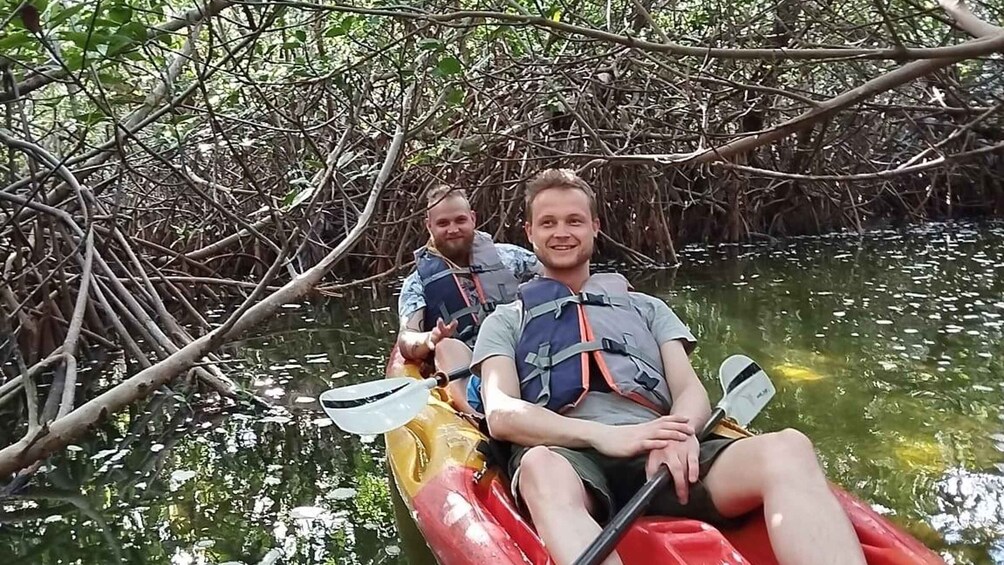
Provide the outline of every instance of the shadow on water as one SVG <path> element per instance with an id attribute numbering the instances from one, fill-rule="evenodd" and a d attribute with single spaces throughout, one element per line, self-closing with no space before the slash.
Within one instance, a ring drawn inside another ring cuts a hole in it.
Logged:
<path id="1" fill-rule="evenodd" d="M 746 352 L 767 368 L 779 393 L 754 425 L 759 432 L 797 426 L 812 438 L 831 479 L 869 503 L 956 564 L 1004 563 L 1004 424 L 998 416 L 1004 401 L 1004 225 L 937 226 L 900 232 L 798 239 L 766 245 L 683 250 L 684 267 L 629 272 L 636 288 L 663 297 L 699 338 L 693 360 L 701 375 L 712 375 L 719 362 L 731 353 Z M 349 297 L 332 303 L 292 305 L 253 336 L 227 349 L 236 377 L 275 404 L 267 413 L 243 405 L 224 410 L 179 386 L 110 419 L 101 428 L 52 460 L 21 495 L 0 501 L 0 557 L 6 563 L 246 564 L 423 564 L 435 562 L 388 474 L 382 439 L 351 437 L 334 428 L 317 406 L 316 397 L 327 388 L 381 377 L 396 327 L 392 296 L 380 303 Z M 712 402 L 719 392 L 709 376 Z"/>

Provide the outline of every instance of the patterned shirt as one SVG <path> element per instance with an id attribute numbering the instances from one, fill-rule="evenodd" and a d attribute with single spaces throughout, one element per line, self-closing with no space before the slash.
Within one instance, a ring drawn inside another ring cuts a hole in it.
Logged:
<path id="1" fill-rule="evenodd" d="M 542 274 L 542 269 L 534 253 L 516 245 L 503 243 L 494 243 L 495 247 L 502 264 L 508 268 L 520 282 L 528 280 L 537 274 Z M 398 303 L 398 312 L 400 320 L 410 318 L 414 313 L 426 306 L 423 284 L 416 269 L 404 279 Z M 467 290 L 472 293 L 472 288 Z"/>

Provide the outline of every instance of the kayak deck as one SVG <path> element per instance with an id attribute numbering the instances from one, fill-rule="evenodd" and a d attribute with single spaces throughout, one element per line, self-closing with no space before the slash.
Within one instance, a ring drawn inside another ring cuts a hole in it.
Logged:
<path id="1" fill-rule="evenodd" d="M 474 425 L 456 413 L 446 401 L 444 391 L 436 390 L 419 416 L 404 426 L 386 434 L 388 462 L 401 494 L 425 540 L 441 565 L 533 564 L 542 565 L 552 562 L 530 523 L 518 511 L 508 489 L 508 483 L 492 469 L 476 480 L 485 460 L 476 447 L 484 437 Z M 720 530 L 696 520 L 649 516 L 636 521 L 618 545 L 618 551 L 625 565 L 639 564 L 777 565 L 777 561 L 771 550 L 762 513 L 755 513 L 738 528 Z M 863 546 L 869 565 L 933 565 L 945 562 L 917 540 L 909 536 L 867 506 L 840 489 L 832 487 L 851 520 Z M 405 361 L 394 349 L 387 370 L 388 376 L 421 378 L 418 366 Z"/>

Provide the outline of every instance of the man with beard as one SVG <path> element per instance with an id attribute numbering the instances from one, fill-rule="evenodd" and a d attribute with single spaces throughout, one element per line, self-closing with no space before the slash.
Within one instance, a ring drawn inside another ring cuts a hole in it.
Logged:
<path id="1" fill-rule="evenodd" d="M 690 331 L 664 301 L 633 291 L 620 274 L 591 274 L 590 261 L 600 227 L 592 188 L 571 170 L 545 170 L 526 185 L 526 234 L 544 268 L 543 276 L 520 286 L 518 301 L 499 307 L 485 320 L 473 355 L 472 371 L 483 378 L 483 396 L 488 427 L 493 438 L 512 444 L 509 472 L 514 496 L 529 513 L 538 533 L 557 564 L 572 563 L 601 532 L 601 524 L 610 519 L 663 464 L 670 470 L 673 486 L 658 494 L 648 509 L 651 514 L 690 517 L 722 527 L 762 508 L 774 552 L 781 564 L 865 564 L 863 553 L 850 522 L 829 488 L 810 441 L 798 431 L 788 430 L 736 440 L 714 436 L 699 442 L 695 435 L 711 414 L 708 395 L 688 359 L 697 342 Z M 614 552 L 604 563 L 620 564 L 620 557 Z"/>
<path id="2" fill-rule="evenodd" d="M 398 340 L 399 351 L 408 359 L 423 360 L 433 353 L 436 367 L 443 372 L 466 371 L 481 322 L 497 306 L 514 300 L 519 282 L 537 273 L 539 265 L 533 253 L 514 245 L 494 243 L 488 234 L 476 230 L 476 217 L 464 192 L 447 185 L 439 185 L 430 190 L 427 196 L 426 226 L 430 234 L 428 243 L 415 251 L 416 270 L 405 279 L 399 299 L 398 311 L 401 324 Z M 454 406 L 466 413 L 477 414 L 481 412 L 480 378 L 453 379 L 448 388 Z"/>

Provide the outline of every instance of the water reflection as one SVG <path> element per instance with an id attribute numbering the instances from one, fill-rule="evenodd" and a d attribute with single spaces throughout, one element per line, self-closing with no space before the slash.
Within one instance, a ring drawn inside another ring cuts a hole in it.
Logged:
<path id="1" fill-rule="evenodd" d="M 1004 428 L 997 414 L 1004 398 L 1004 331 L 1004 226 L 922 228 L 911 232 L 801 239 L 764 246 L 727 246 L 708 251 L 684 250 L 685 267 L 629 273 L 636 288 L 665 297 L 701 340 L 694 361 L 702 374 L 712 375 L 720 360 L 737 351 L 751 355 L 769 370 L 779 393 L 754 425 L 761 431 L 796 425 L 814 439 L 830 477 L 896 521 L 955 563 L 1004 563 Z M 276 404 L 269 411 L 242 405 L 222 410 L 194 395 L 166 390 L 155 395 L 147 405 L 116 416 L 98 432 L 54 460 L 27 491 L 2 502 L 0 556 L 13 563 L 164 563 L 179 564 L 435 563 L 387 475 L 381 438 L 357 438 L 340 433 L 315 405 L 318 394 L 329 387 L 382 377 L 387 350 L 397 326 L 388 299 L 378 304 L 363 299 L 289 308 L 255 337 L 234 345 L 226 351 L 243 382 Z M 708 378 L 714 401 L 718 385 Z"/>

